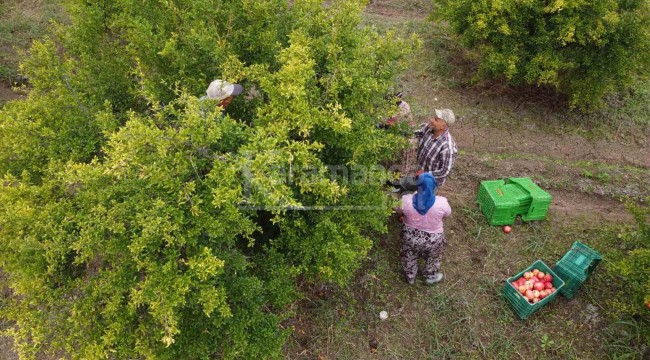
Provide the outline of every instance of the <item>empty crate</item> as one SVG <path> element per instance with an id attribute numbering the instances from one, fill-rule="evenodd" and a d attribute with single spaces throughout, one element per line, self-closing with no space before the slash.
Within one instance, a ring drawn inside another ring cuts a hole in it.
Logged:
<path id="1" fill-rule="evenodd" d="M 477 200 L 479 206 L 491 225 L 512 225 L 518 215 L 521 215 L 523 221 L 540 220 L 545 219 L 552 199 L 551 195 L 537 186 L 530 178 L 510 178 L 507 183 L 503 180 L 494 180 L 484 181 L 480 183 Z"/>
<path id="2" fill-rule="evenodd" d="M 557 262 L 553 269 L 565 282 L 565 285 L 561 291 L 562 295 L 570 299 L 572 299 L 579 288 L 585 281 L 602 259 L 601 254 L 576 240 L 568 252 L 563 256 L 561 260 Z"/>

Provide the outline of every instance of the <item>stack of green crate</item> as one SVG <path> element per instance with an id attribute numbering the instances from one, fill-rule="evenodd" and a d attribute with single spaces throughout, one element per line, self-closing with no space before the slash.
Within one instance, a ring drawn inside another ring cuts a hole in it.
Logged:
<path id="1" fill-rule="evenodd" d="M 528 212 L 531 205 L 532 199 L 528 192 L 519 185 L 515 183 L 506 183 L 504 187 L 507 194 L 518 203 L 516 211 L 517 215 L 529 213 Z"/>
<path id="2" fill-rule="evenodd" d="M 515 198 L 511 196 L 505 187 L 505 180 L 491 180 L 481 182 L 478 193 L 477 201 L 480 208 L 487 218 L 491 225 L 509 225 L 513 224 L 516 218 L 519 205 L 519 201 Z"/>
<path id="3" fill-rule="evenodd" d="M 559 292 L 564 288 L 565 283 L 561 277 L 553 271 L 541 260 L 538 260 L 530 266 L 513 277 L 508 278 L 502 290 L 502 294 L 511 305 L 514 311 L 520 319 L 525 319 L 545 305 L 554 300 Z M 553 279 L 552 283 L 556 290 L 555 292 L 547 296 L 543 299 L 536 303 L 531 304 L 520 292 L 510 284 L 522 276 L 526 271 L 531 271 L 536 268 L 539 270 L 552 275 Z"/>
<path id="4" fill-rule="evenodd" d="M 518 215 L 521 215 L 523 221 L 541 220 L 545 219 L 552 199 L 551 195 L 537 186 L 530 178 L 510 178 L 507 183 L 503 180 L 493 180 L 481 182 L 478 194 L 477 202 L 491 225 L 512 225 Z"/>
<path id="5" fill-rule="evenodd" d="M 566 284 L 560 293 L 571 300 L 579 288 L 585 281 L 602 259 L 601 254 L 576 240 L 571 248 L 554 267 L 553 270 L 564 279 Z"/>
<path id="6" fill-rule="evenodd" d="M 528 209 L 519 213 L 522 217 L 522 221 L 542 220 L 546 218 L 547 212 L 553 197 L 547 192 L 543 190 L 538 186 L 529 178 L 508 178 L 508 184 L 515 184 L 521 187 L 530 197 L 530 201 Z"/>

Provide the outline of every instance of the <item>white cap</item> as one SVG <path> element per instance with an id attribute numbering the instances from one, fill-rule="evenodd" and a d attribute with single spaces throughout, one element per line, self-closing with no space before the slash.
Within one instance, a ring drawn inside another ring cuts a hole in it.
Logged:
<path id="1" fill-rule="evenodd" d="M 452 110 L 448 109 L 444 109 L 440 110 L 439 109 L 435 109 L 435 113 L 436 117 L 441 119 L 445 121 L 448 125 L 452 125 L 455 121 L 455 116 Z"/>
<path id="2" fill-rule="evenodd" d="M 224 99 L 230 96 L 235 96 L 241 94 L 243 90 L 242 86 L 238 84 L 233 84 L 223 80 L 217 79 L 211 82 L 207 90 L 207 94 L 208 98 L 219 101 Z"/>

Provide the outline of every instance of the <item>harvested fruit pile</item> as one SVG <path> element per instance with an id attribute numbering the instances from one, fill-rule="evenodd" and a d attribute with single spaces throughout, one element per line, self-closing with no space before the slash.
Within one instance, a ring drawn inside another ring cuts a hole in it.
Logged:
<path id="1" fill-rule="evenodd" d="M 554 277 L 550 274 L 546 274 L 538 269 L 534 269 L 531 271 L 527 271 L 518 279 L 510 284 L 530 303 L 536 303 L 543 299 L 547 296 L 555 292 L 556 290 L 552 283 Z"/>

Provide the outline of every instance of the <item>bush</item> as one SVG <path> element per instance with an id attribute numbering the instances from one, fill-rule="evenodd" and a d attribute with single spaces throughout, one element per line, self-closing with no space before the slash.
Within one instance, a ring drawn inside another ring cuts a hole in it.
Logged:
<path id="1" fill-rule="evenodd" d="M 650 304 L 650 262 L 650 206 L 637 204 L 631 202 L 626 205 L 634 216 L 636 225 L 625 227 L 618 235 L 622 249 L 619 258 L 610 264 L 610 270 L 619 278 L 617 283 L 621 284 L 626 293 L 612 300 L 614 307 L 618 312 L 633 316 L 647 315 Z"/>
<path id="2" fill-rule="evenodd" d="M 611 0 L 590 2 L 570 0 L 545 1 L 527 0 L 462 0 L 458 1 L 437 0 L 441 12 L 432 14 L 434 18 L 447 18 L 455 32 L 461 35 L 466 45 L 478 51 L 480 55 L 479 78 L 503 76 L 512 84 L 550 85 L 570 97 L 570 106 L 585 108 L 601 105 L 603 97 L 607 94 L 629 85 L 636 74 L 643 74 L 648 69 L 649 31 L 650 12 L 646 1 Z"/>
<path id="3" fill-rule="evenodd" d="M 391 205 L 380 189 L 384 175 L 373 167 L 404 141 L 397 135 L 377 130 L 375 124 L 389 112 L 383 100 L 412 43 L 359 25 L 363 1 L 337 1 L 325 7 L 320 1 L 248 0 L 172 2 L 124 0 L 95 3 L 77 0 L 69 2 L 70 25 L 59 25 L 51 38 L 36 43 L 21 69 L 34 83 L 28 99 L 8 103 L 0 113 L 0 171 L 5 174 L 0 185 L 0 263 L 13 294 L 0 311 L 16 324 L 8 330 L 22 358 L 40 358 L 45 354 L 78 359 L 111 358 L 278 358 L 288 331 L 280 325 L 288 315 L 288 305 L 297 298 L 296 277 L 344 284 L 367 254 L 373 233 L 385 231 Z M 258 90 L 237 97 L 224 116 L 219 110 L 201 112 L 197 97 L 213 78 L 224 78 Z M 330 163 L 351 171 L 330 174 Z"/>
<path id="4" fill-rule="evenodd" d="M 613 315 L 618 318 L 633 318 L 645 325 L 642 329 L 646 342 L 650 342 L 650 318 L 649 314 L 650 304 L 650 254 L 650 206 L 628 202 L 627 207 L 634 216 L 635 220 L 634 226 L 626 226 L 618 233 L 618 246 L 611 253 L 612 261 L 608 263 L 609 282 L 618 289 L 616 296 L 608 298 L 607 302 Z"/>

